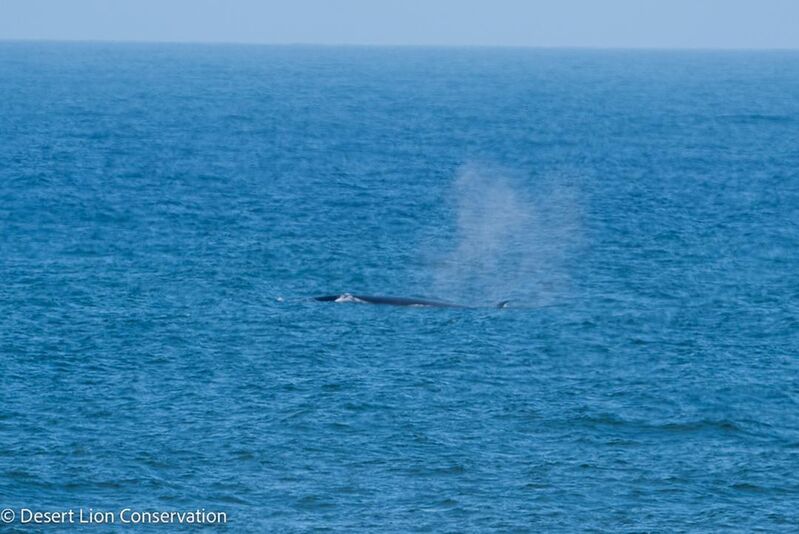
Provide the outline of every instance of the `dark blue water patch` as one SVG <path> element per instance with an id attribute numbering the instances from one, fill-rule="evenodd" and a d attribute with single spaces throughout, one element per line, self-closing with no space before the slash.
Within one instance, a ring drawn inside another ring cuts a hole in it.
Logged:
<path id="1" fill-rule="evenodd" d="M 0 507 L 183 510 L 226 510 L 231 531 L 630 531 L 795 529 L 798 445 L 799 237 L 799 55 L 787 52 L 749 53 L 2 43 L 0 47 L 0 450 Z M 404 308 L 315 302 L 312 297 L 339 292 L 435 298 L 467 304 L 473 309 Z M 490 304 L 507 299 L 511 307 L 499 311 Z"/>
<path id="2" fill-rule="evenodd" d="M 718 118 L 725 121 L 735 122 L 743 124 L 762 124 L 789 125 L 797 119 L 795 117 L 782 115 L 768 115 L 756 113 L 752 114 L 725 115 Z"/>

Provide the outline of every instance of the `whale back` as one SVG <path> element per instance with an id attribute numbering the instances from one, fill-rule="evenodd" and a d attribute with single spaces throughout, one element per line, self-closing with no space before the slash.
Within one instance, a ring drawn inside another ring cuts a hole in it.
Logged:
<path id="1" fill-rule="evenodd" d="M 467 308 L 467 306 L 436 300 L 417 298 L 385 296 L 359 295 L 344 293 L 343 294 L 329 295 L 314 297 L 315 300 L 323 302 L 336 302 L 340 303 L 344 302 L 363 303 L 379 305 L 384 305 L 414 307 Z M 509 300 L 500 301 L 496 306 L 498 308 L 503 308 L 507 307 Z"/>
<path id="2" fill-rule="evenodd" d="M 362 295 L 354 295 L 347 293 L 342 294 L 321 296 L 315 297 L 315 300 L 325 302 L 348 302 L 365 303 L 379 305 L 406 306 L 433 307 L 463 307 L 456 304 L 446 302 L 427 299 L 403 297 Z"/>

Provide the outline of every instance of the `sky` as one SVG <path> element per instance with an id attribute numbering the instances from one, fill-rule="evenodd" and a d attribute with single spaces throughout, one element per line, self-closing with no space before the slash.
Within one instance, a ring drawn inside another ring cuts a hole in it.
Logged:
<path id="1" fill-rule="evenodd" d="M 729 48 L 738 49 L 799 48 L 799 0 L 0 0 L 0 40 L 73 40 L 303 44 L 503 46 L 629 48 Z"/>

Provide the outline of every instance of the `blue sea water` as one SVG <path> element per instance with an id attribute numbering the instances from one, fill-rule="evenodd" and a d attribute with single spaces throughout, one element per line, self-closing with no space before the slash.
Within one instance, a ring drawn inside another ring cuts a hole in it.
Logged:
<path id="1" fill-rule="evenodd" d="M 0 509 L 224 510 L 228 525 L 206 527 L 238 532 L 799 531 L 799 53 L 225 46 L 0 43 Z M 464 309 L 403 308 L 315 302 L 311 296 L 346 292 L 441 298 L 472 307 Z M 15 522 L 10 530 L 37 531 Z M 491 305 L 511 298 L 506 310 Z"/>

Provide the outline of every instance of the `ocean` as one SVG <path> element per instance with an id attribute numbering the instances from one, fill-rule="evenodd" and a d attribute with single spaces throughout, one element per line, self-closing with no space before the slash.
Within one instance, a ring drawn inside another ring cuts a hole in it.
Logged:
<path id="1" fill-rule="evenodd" d="M 226 513 L 227 521 L 202 523 L 209 532 L 548 532 L 797 531 L 799 527 L 799 52 L 268 46 L 2 42 L 0 46 L 0 505 L 16 515 L 4 528 L 25 533 L 47 528 L 21 522 L 22 510 L 112 513 L 100 530 L 129 531 L 120 510 Z M 461 304 L 466 308 L 399 307 L 314 301 L 312 297 L 342 293 L 434 298 Z"/>

